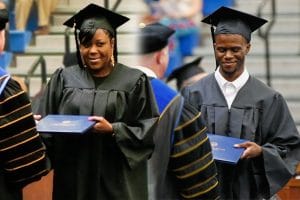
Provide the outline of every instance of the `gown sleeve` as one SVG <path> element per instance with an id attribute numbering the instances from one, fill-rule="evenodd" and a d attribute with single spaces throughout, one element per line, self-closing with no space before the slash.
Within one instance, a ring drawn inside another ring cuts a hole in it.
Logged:
<path id="1" fill-rule="evenodd" d="M 299 157 L 300 155 L 300 140 L 299 135 L 287 105 L 281 94 L 276 94 L 266 105 L 264 108 L 265 111 L 263 117 L 261 135 L 262 141 L 257 141 L 262 144 L 263 151 L 262 158 L 263 168 L 256 168 L 260 165 L 253 164 L 254 171 L 258 185 L 263 184 L 264 175 L 268 184 L 270 196 L 277 193 L 289 180 L 295 173 L 297 165 L 300 161 Z M 264 169 L 264 173 L 261 173 L 261 169 Z M 261 189 L 265 187 L 257 187 Z"/>
<path id="2" fill-rule="evenodd" d="M 174 175 L 179 194 L 181 195 L 183 199 L 220 199 L 219 189 L 219 185 L 217 177 L 217 169 L 213 159 L 212 150 L 207 134 L 207 127 L 200 121 L 201 113 L 194 108 L 189 102 L 185 102 L 182 111 L 179 124 L 175 129 L 174 140 L 170 161 L 170 166 Z"/>
<path id="3" fill-rule="evenodd" d="M 0 97 L 1 116 L 0 117 L 0 148 L 1 166 L 4 168 L 3 172 L 7 183 L 16 186 L 22 187 L 34 181 L 38 180 L 49 172 L 50 164 L 46 155 L 46 149 L 39 134 L 36 130 L 36 127 L 31 108 L 31 104 L 27 94 L 22 90 L 17 82 L 10 79 Z"/>
<path id="4" fill-rule="evenodd" d="M 154 147 L 153 140 L 153 136 L 155 128 L 156 128 L 159 114 L 158 115 L 158 110 L 152 89 L 150 83 L 148 79 L 145 75 L 142 75 L 133 89 L 130 91 L 128 103 L 128 108 L 130 108 L 126 111 L 131 113 L 129 118 L 126 123 L 122 122 L 116 122 L 112 124 L 116 139 L 116 141 L 121 151 L 124 155 L 130 167 L 133 168 L 138 165 L 141 161 L 145 161 L 150 157 Z"/>

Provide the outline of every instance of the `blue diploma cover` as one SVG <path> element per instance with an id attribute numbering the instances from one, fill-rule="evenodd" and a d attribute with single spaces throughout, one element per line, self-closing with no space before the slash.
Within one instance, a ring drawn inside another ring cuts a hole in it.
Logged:
<path id="1" fill-rule="evenodd" d="M 83 134 L 95 124 L 95 121 L 92 121 L 88 120 L 88 116 L 80 115 L 47 115 L 47 116 L 41 119 L 37 124 L 37 131 L 41 133 L 58 133 L 77 134 Z"/>
<path id="2" fill-rule="evenodd" d="M 216 162 L 217 161 L 222 162 L 230 164 L 237 164 L 241 156 L 245 149 L 244 148 L 240 148 L 234 147 L 234 144 L 237 144 L 242 143 L 247 141 L 247 140 L 231 137 L 218 135 L 212 134 L 207 134 L 211 144 L 213 156 Z"/>

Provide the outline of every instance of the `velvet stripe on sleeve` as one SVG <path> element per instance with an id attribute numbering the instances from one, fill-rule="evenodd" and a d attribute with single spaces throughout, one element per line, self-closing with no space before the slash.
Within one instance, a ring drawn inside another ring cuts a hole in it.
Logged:
<path id="1" fill-rule="evenodd" d="M 21 187 L 32 181 L 39 179 L 41 176 L 46 174 L 49 170 L 49 164 L 46 157 L 45 151 L 45 147 L 42 142 L 40 136 L 36 130 L 30 103 L 29 99 L 26 93 L 20 89 L 18 83 L 11 79 L 6 86 L 0 97 L 0 107 L 1 111 L 0 122 L 0 157 L 1 163 L 4 167 L 4 176 L 8 184 L 13 184 Z"/>
<path id="2" fill-rule="evenodd" d="M 170 165 L 174 174 L 180 194 L 183 199 L 219 199 L 219 189 L 217 177 L 217 170 L 212 155 L 212 151 L 209 140 L 206 133 L 207 129 L 201 122 L 200 118 L 201 114 L 188 104 L 185 103 L 179 126 L 175 129 L 174 144 L 172 151 Z"/>

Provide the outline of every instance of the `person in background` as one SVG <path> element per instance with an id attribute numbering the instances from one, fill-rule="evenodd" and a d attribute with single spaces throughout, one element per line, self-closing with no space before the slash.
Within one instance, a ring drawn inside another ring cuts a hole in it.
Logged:
<path id="1" fill-rule="evenodd" d="M 193 85 L 185 88 L 182 91 L 183 97 L 202 112 L 202 118 L 206 125 L 210 133 L 215 134 L 245 139 L 249 141 L 234 145 L 239 148 L 246 148 L 237 165 L 230 165 L 222 163 L 217 163 L 222 199 L 268 199 L 273 197 L 292 177 L 295 173 L 296 167 L 300 160 L 300 137 L 285 100 L 281 94 L 266 85 L 248 73 L 245 63 L 246 57 L 251 49 L 251 36 L 252 32 L 259 28 L 268 21 L 237 10 L 225 7 L 221 7 L 210 15 L 203 19 L 202 22 L 210 24 L 216 29 L 212 32 L 214 44 L 215 57 L 218 64 L 216 71 L 208 75 Z"/>
<path id="2" fill-rule="evenodd" d="M 176 79 L 176 82 L 177 90 L 181 90 L 185 87 L 191 85 L 207 75 L 207 74 L 204 70 L 200 65 L 200 63 L 202 59 L 202 57 L 198 57 L 192 61 L 184 64 L 173 71 L 169 76 L 166 81 L 169 82 L 174 79 Z"/>
<path id="3" fill-rule="evenodd" d="M 150 16 L 151 14 L 154 18 L 156 14 L 155 14 L 158 8 L 157 9 L 157 5 L 159 1 L 160 0 L 144 0 L 145 4 L 147 5 L 150 10 Z"/>
<path id="4" fill-rule="evenodd" d="M 85 115 L 92 116 L 88 119 L 96 122 L 92 129 L 82 135 L 65 135 L 57 134 L 45 136 L 46 145 L 53 163 L 54 174 L 53 187 L 53 199 L 75 199 L 79 200 L 122 199 L 140 200 L 148 198 L 147 177 L 147 161 L 153 151 L 153 134 L 157 124 L 159 114 L 150 83 L 146 75 L 140 71 L 126 66 L 118 62 L 117 48 L 117 28 L 130 19 L 95 4 L 89 4 L 63 23 L 69 27 L 74 27 L 78 64 L 65 68 L 60 68 L 53 74 L 37 107 L 36 113 L 43 117 L 49 114 L 72 115 Z"/>
<path id="5" fill-rule="evenodd" d="M 150 78 L 156 100 L 158 104 L 160 115 L 158 126 L 154 135 L 154 140 L 155 146 L 154 151 L 148 163 L 148 177 L 149 199 L 163 200 L 168 199 L 217 199 L 219 196 L 218 185 L 218 181 L 216 177 L 216 167 L 213 158 L 210 144 L 206 134 L 206 127 L 200 122 L 200 113 L 194 108 L 184 101 L 183 97 L 161 80 L 167 67 L 169 58 L 168 53 L 168 41 L 172 34 L 174 34 L 174 30 L 167 27 L 159 23 L 146 24 L 141 24 L 137 38 L 139 44 L 138 65 L 133 67 L 140 69 Z"/>
<path id="6" fill-rule="evenodd" d="M 158 1 L 150 0 L 151 1 L 145 0 L 150 9 L 150 13 L 142 18 L 143 22 L 149 24 L 147 23 L 159 22 L 175 30 L 175 34 L 170 38 L 169 47 L 169 60 L 168 67 L 165 73 L 164 78 L 168 77 L 172 71 L 183 64 L 185 57 L 193 55 L 194 50 L 201 42 L 201 35 L 200 28 L 199 24 L 202 5 L 202 1 L 196 0 L 156 0 Z"/>
<path id="7" fill-rule="evenodd" d="M 27 86 L 24 81 L 24 79 L 18 76 L 15 75 L 11 76 L 11 77 L 20 84 L 21 89 L 25 91 L 26 92 L 28 92 L 28 90 Z M 8 7 L 8 2 L 6 1 L 0 1 L 0 9 L 5 9 L 10 10 L 6 7 Z M 3 46 L 0 47 L 1 51 L 1 52 L 5 51 L 6 47 L 7 49 L 6 42 L 4 42 L 5 43 L 1 43 L 5 46 L 1 47 Z M 5 34 L 5 41 L 6 41 L 7 36 L 7 32 L 5 31 L 4 30 Z M 0 67 L 4 67 L 2 66 L 0 66 Z"/>
<path id="8" fill-rule="evenodd" d="M 36 35 L 45 35 L 49 33 L 49 29 L 50 19 L 52 13 L 56 7 L 58 2 L 58 0 L 36 0 L 38 16 L 38 28 L 35 32 Z M 22 31 L 26 30 L 26 28 L 28 20 L 34 1 L 35 0 L 16 0 L 15 3 L 15 15 L 16 29 Z"/>
<path id="9" fill-rule="evenodd" d="M 36 125 L 34 120 L 30 101 L 26 92 L 22 90 L 18 82 L 11 78 L 9 74 L 0 67 L 0 134 L 0 199 L 11 200 L 22 200 L 22 189 L 30 183 L 38 180 L 49 172 L 50 164 L 46 154 L 46 149 L 39 134 L 36 129 Z M 2 52 L 5 44 L 5 27 L 8 20 L 8 11 L 5 9 L 0 9 L 0 53 Z"/>
<path id="10" fill-rule="evenodd" d="M 7 9 L 7 5 L 8 6 L 6 1 L 0 1 L 0 9 Z"/>
<path id="11" fill-rule="evenodd" d="M 173 70 L 180 66 L 184 63 L 184 59 L 188 56 L 192 56 L 195 48 L 198 47 L 201 42 L 201 29 L 199 25 L 199 22 L 202 5 L 202 1 L 198 0 L 159 0 L 159 7 L 161 11 L 157 12 L 161 14 L 159 22 L 163 24 L 168 26 L 176 31 L 174 36 L 175 40 L 172 51 L 170 51 L 170 61 L 167 69 L 165 73 L 165 77 L 168 77 Z"/>
<path id="12" fill-rule="evenodd" d="M 202 5 L 203 3 L 202 9 L 202 13 L 203 17 L 205 17 L 209 15 L 219 8 L 223 6 L 226 7 L 231 7 L 235 6 L 235 0 L 202 0 Z"/>

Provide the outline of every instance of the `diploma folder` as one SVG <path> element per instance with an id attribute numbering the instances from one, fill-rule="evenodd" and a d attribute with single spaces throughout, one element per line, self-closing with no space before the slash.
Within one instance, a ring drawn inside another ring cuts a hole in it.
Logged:
<path id="1" fill-rule="evenodd" d="M 242 143 L 247 141 L 248 140 L 231 137 L 218 135 L 208 133 L 207 135 L 210 141 L 212 149 L 213 157 L 216 161 L 222 162 L 230 164 L 237 164 L 241 156 L 245 149 L 246 148 L 240 148 L 234 147 L 234 144 L 237 144 Z"/>
<path id="2" fill-rule="evenodd" d="M 41 133 L 51 133 L 55 134 L 56 133 L 77 134 L 83 134 L 95 124 L 95 121 L 91 121 L 87 119 L 90 116 L 80 115 L 47 115 L 47 116 L 41 119 L 37 124 L 37 131 Z"/>

